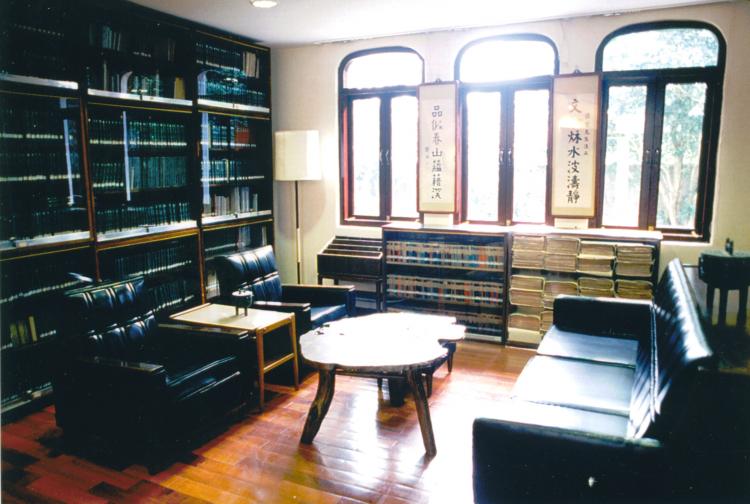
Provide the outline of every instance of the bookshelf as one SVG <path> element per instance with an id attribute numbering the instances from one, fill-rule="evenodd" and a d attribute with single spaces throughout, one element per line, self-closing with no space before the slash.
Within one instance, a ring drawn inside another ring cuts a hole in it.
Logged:
<path id="1" fill-rule="evenodd" d="M 431 229 L 415 224 L 392 224 L 383 227 L 383 247 L 385 258 L 385 304 L 387 310 L 407 310 L 456 316 L 459 323 L 466 325 L 470 337 L 495 341 L 505 341 L 505 265 L 507 233 L 504 227 L 460 225 L 447 230 Z"/>
<path id="2" fill-rule="evenodd" d="M 572 231 L 532 226 L 516 226 L 511 236 L 508 298 L 509 302 L 508 341 L 512 344 L 537 345 L 553 322 L 553 300 L 559 295 L 578 295 L 598 297 L 619 297 L 633 299 L 651 299 L 657 281 L 661 236 L 660 232 L 597 229 Z"/>
<path id="3" fill-rule="evenodd" d="M 270 112 L 270 50 L 253 42 L 127 2 L 84 0 L 4 0 L 0 5 L 0 334 L 2 341 L 2 420 L 6 422 L 50 400 L 51 351 L 56 334 L 54 306 L 64 290 L 82 283 L 67 274 L 72 271 L 98 281 L 145 276 L 159 318 L 204 300 L 218 291 L 211 265 L 213 256 L 273 243 L 273 190 Z"/>

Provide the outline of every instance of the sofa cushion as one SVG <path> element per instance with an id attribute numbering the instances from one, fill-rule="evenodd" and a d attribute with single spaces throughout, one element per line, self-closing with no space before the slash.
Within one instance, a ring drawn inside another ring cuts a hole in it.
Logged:
<path id="1" fill-rule="evenodd" d="M 183 355 L 182 357 L 170 359 L 165 365 L 167 373 L 167 385 L 170 397 L 173 401 L 180 401 L 188 398 L 204 389 L 208 388 L 237 372 L 238 368 L 237 359 L 232 356 L 228 356 L 211 360 L 192 357 Z"/>
<path id="2" fill-rule="evenodd" d="M 347 309 L 346 305 L 339 305 L 311 307 L 311 322 L 313 328 L 318 327 L 325 323 L 340 319 L 347 316 Z"/>
<path id="3" fill-rule="evenodd" d="M 551 356 L 568 358 L 633 367 L 635 366 L 638 347 L 638 341 L 631 339 L 588 335 L 575 332 L 565 331 L 553 326 L 545 335 L 537 350 L 537 354 Z"/>
<path id="4" fill-rule="evenodd" d="M 634 373 L 633 369 L 626 367 L 545 356 L 536 356 L 527 363 L 513 389 L 512 397 L 538 403 L 551 404 L 628 417 Z"/>

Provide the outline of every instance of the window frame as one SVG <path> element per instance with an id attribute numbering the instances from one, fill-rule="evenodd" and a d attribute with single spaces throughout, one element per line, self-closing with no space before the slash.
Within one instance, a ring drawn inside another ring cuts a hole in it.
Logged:
<path id="1" fill-rule="evenodd" d="M 514 160 L 512 150 L 515 135 L 514 118 L 514 94 L 519 91 L 547 89 L 549 93 L 547 153 L 547 167 L 545 201 L 545 217 L 544 224 L 551 224 L 551 192 L 552 132 L 553 120 L 552 113 L 553 85 L 555 77 L 559 75 L 559 54 L 555 42 L 545 35 L 533 33 L 520 33 L 492 36 L 473 40 L 461 48 L 454 62 L 454 75 L 459 84 L 459 104 L 461 120 L 461 151 L 462 173 L 461 216 L 471 223 L 509 225 L 522 222 L 513 220 Z M 486 220 L 468 219 L 468 193 L 469 189 L 468 178 L 468 126 L 467 95 L 472 92 L 499 92 L 501 101 L 500 136 L 500 151 L 498 155 L 499 182 L 497 208 L 497 220 L 491 221 Z M 462 57 L 466 51 L 475 45 L 498 40 L 505 41 L 537 41 L 546 43 L 552 48 L 554 56 L 553 74 L 505 81 L 476 83 L 460 81 L 460 69 Z"/>
<path id="2" fill-rule="evenodd" d="M 644 128 L 638 227 L 634 228 L 622 226 L 606 226 L 615 229 L 644 229 L 661 231 L 668 240 L 709 241 L 715 191 L 716 160 L 718 147 L 726 53 L 726 43 L 720 31 L 713 25 L 698 21 L 658 21 L 628 25 L 608 34 L 599 45 L 596 52 L 595 69 L 602 75 L 600 123 L 599 156 L 600 161 L 597 176 L 595 225 L 602 228 L 608 119 L 609 89 L 614 86 L 641 85 L 646 86 L 646 116 Z M 698 187 L 696 198 L 695 220 L 691 229 L 679 229 L 657 226 L 659 183 L 664 112 L 664 97 L 667 84 L 706 83 L 706 90 L 699 162 Z M 656 69 L 603 71 L 604 50 L 609 42 L 619 36 L 633 33 L 674 28 L 705 29 L 713 33 L 718 41 L 717 65 L 713 67 L 660 68 Z"/>
<path id="3" fill-rule="evenodd" d="M 416 55 L 421 63 L 422 84 L 424 81 L 424 59 L 416 50 L 402 46 L 388 46 L 354 51 L 343 58 L 339 66 L 338 79 L 339 125 L 340 203 L 340 222 L 345 225 L 381 226 L 393 221 L 417 221 L 420 217 L 391 217 L 392 204 L 391 199 L 391 134 L 390 107 L 392 99 L 402 96 L 412 96 L 416 98 L 418 86 L 408 86 L 404 85 L 372 88 L 344 88 L 344 77 L 348 64 L 354 59 L 372 54 L 393 52 L 410 53 Z M 352 172 L 353 164 L 353 151 L 351 143 L 353 125 L 351 119 L 352 104 L 356 99 L 380 98 L 380 108 L 379 203 L 379 216 L 355 215 L 354 210 L 354 197 Z"/>

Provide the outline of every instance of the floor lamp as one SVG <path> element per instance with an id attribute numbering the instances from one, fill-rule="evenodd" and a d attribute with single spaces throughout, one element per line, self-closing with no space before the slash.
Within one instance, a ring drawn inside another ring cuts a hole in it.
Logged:
<path id="1" fill-rule="evenodd" d="M 314 130 L 306 130 L 302 131 L 279 131 L 275 133 L 275 181 L 294 181 L 294 192 L 296 239 L 296 260 L 297 284 L 301 283 L 301 239 L 299 209 L 298 188 L 299 181 L 320 180 L 321 176 L 319 157 L 319 132 Z"/>

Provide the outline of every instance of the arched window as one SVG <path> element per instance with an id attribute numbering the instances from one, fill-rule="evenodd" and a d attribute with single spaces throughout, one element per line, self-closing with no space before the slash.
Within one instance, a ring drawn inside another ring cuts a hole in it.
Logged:
<path id="1" fill-rule="evenodd" d="M 463 162 L 464 166 L 464 215 L 471 221 L 544 223 L 547 218 L 547 207 L 549 151 L 550 91 L 553 77 L 558 71 L 558 60 L 555 46 L 548 38 L 537 35 L 512 35 L 474 41 L 462 49 L 456 61 L 456 77 L 460 80 L 464 114 Z"/>
<path id="2" fill-rule="evenodd" d="M 423 62 L 421 57 L 411 49 L 395 47 L 361 51 L 350 54 L 342 62 L 339 69 L 340 122 L 341 126 L 342 216 L 345 222 L 364 224 L 379 224 L 394 219 L 417 219 L 417 139 L 418 109 L 416 93 L 417 86 L 423 82 Z"/>
<path id="3" fill-rule="evenodd" d="M 659 229 L 672 238 L 687 237 L 708 239 L 713 193 L 715 160 L 724 69 L 725 42 L 715 27 L 699 22 L 664 22 L 633 25 L 617 30 L 605 38 L 597 52 L 597 70 L 603 71 L 603 174 L 600 195 L 599 223 L 603 226 Z"/>

